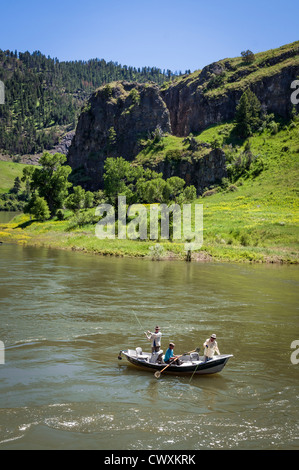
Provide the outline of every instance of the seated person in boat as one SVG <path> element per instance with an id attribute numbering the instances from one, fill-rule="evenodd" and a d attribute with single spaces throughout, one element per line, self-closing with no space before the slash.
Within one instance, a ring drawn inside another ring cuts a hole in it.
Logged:
<path id="1" fill-rule="evenodd" d="M 171 363 L 178 365 L 180 365 L 181 361 L 178 359 L 177 358 L 179 357 L 174 355 L 174 343 L 170 342 L 169 345 L 169 347 L 166 352 L 164 358 L 164 362 L 168 364 Z"/>
<path id="2" fill-rule="evenodd" d="M 220 350 L 219 352 L 218 345 L 216 339 L 216 334 L 212 334 L 211 337 L 206 340 L 203 345 L 204 347 L 204 362 L 208 361 L 209 360 L 214 356 L 215 352 L 220 355 Z"/>
<path id="3" fill-rule="evenodd" d="M 161 338 L 162 334 L 159 326 L 156 326 L 155 328 L 155 332 L 151 332 L 149 331 L 146 333 L 145 334 L 147 337 L 152 343 L 152 353 L 157 352 L 160 350 L 161 344 Z"/>

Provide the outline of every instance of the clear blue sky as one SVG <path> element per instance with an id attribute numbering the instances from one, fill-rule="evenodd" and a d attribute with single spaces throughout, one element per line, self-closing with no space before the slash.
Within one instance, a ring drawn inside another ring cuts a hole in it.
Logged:
<path id="1" fill-rule="evenodd" d="M 263 0 L 138 0 L 53 0 L 46 2 L 39 0 L 13 0 L 0 5 L 0 49 L 5 50 L 31 51 L 40 50 L 43 54 L 63 60 L 98 58 L 138 67 L 153 66 L 174 71 L 190 69 L 194 71 L 222 58 L 239 56 L 241 51 L 248 49 L 257 52 L 281 46 L 299 39 L 299 1 Z"/>

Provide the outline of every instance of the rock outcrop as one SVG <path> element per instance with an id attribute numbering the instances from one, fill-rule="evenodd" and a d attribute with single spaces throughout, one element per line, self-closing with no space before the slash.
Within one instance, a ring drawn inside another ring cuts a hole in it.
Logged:
<path id="1" fill-rule="evenodd" d="M 144 84 L 121 82 L 116 82 L 102 87 L 94 93 L 81 113 L 74 138 L 68 153 L 68 164 L 74 169 L 80 183 L 84 186 L 94 190 L 102 186 L 102 179 L 104 163 L 107 157 L 116 157 L 120 156 L 128 160 L 133 160 L 140 149 L 140 140 L 148 138 L 158 127 L 163 132 L 171 132 L 169 112 L 160 94 L 158 86 L 154 84 Z"/>
<path id="2" fill-rule="evenodd" d="M 297 42 L 297 46 L 287 52 L 283 52 L 258 64 L 253 64 L 246 66 L 235 65 L 233 61 L 225 60 L 206 66 L 195 78 L 193 74 L 185 79 L 173 84 L 161 93 L 169 111 L 172 130 L 173 134 L 179 136 L 186 136 L 190 133 L 196 134 L 205 129 L 210 125 L 234 119 L 237 105 L 242 94 L 248 87 L 254 92 L 264 108 L 270 113 L 274 113 L 284 118 L 289 117 L 292 106 L 290 98 L 291 92 L 290 85 L 299 75 L 299 47 Z"/>
<path id="3" fill-rule="evenodd" d="M 161 88 L 154 84 L 143 84 L 123 82 L 116 82 L 103 86 L 93 94 L 81 113 L 74 138 L 68 152 L 68 164 L 73 168 L 76 181 L 86 188 L 93 190 L 103 187 L 103 171 L 105 159 L 109 157 L 122 157 L 130 161 L 134 159 L 141 149 L 140 141 L 147 138 L 158 129 L 181 137 L 199 133 L 210 125 L 234 119 L 237 105 L 242 93 L 249 87 L 256 95 L 268 113 L 274 113 L 284 118 L 289 116 L 292 108 L 290 84 L 299 76 L 299 42 L 272 51 L 259 54 L 252 64 L 244 64 L 240 58 L 223 60 L 209 65 L 202 70 Z M 211 152 L 209 158 L 187 163 L 183 161 L 177 164 L 175 172 L 166 161 L 161 163 L 163 174 L 176 175 L 188 180 L 199 189 L 220 179 L 225 175 L 225 162 L 219 152 Z"/>
<path id="4" fill-rule="evenodd" d="M 166 179 L 175 176 L 177 176 L 185 180 L 187 185 L 194 185 L 198 194 L 201 194 L 204 190 L 212 185 L 221 183 L 222 178 L 227 177 L 226 162 L 225 153 L 220 149 L 211 150 L 200 158 L 196 157 L 195 155 L 188 158 L 183 158 L 179 160 L 172 160 L 166 159 L 158 163 L 153 169 L 158 172 L 163 174 L 163 178 Z"/>

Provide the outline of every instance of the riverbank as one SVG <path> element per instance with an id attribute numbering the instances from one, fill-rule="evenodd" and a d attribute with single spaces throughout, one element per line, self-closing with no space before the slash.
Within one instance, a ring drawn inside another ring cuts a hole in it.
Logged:
<path id="1" fill-rule="evenodd" d="M 128 257 L 135 257 L 156 260 L 186 260 L 185 244 L 181 242 L 162 241 L 138 240 L 100 239 L 95 236 L 95 225 L 87 224 L 82 227 L 75 226 L 70 220 L 50 220 L 43 222 L 32 220 L 27 215 L 19 214 L 8 223 L 0 223 L 0 241 L 6 243 L 14 243 L 39 247 L 43 246 L 73 251 L 77 251 L 105 256 Z M 210 237 L 209 228 L 206 227 L 207 236 L 201 249 L 192 253 L 192 261 L 203 262 L 217 261 L 226 262 L 275 263 L 284 264 L 299 264 L 299 253 L 294 246 L 258 246 L 251 245 L 247 241 L 246 246 L 231 240 L 225 240 L 220 237 Z M 283 229 L 285 225 L 277 225 L 277 227 Z"/>
<path id="2" fill-rule="evenodd" d="M 287 125 L 279 125 L 279 131 L 274 133 L 268 129 L 255 133 L 249 140 L 235 144 L 229 137 L 235 123 L 226 123 L 210 127 L 195 138 L 199 141 L 211 143 L 218 139 L 226 154 L 228 167 L 232 166 L 232 161 L 243 162 L 249 146 L 252 161 L 260 163 L 247 170 L 243 169 L 241 176 L 232 180 L 224 179 L 219 186 L 214 185 L 192 204 L 203 204 L 203 245 L 201 249 L 192 253 L 192 261 L 214 261 L 299 264 L 299 191 L 298 187 L 299 165 L 299 145 L 298 120 Z M 38 222 L 25 215 L 19 215 L 7 224 L 0 223 L 0 241 L 31 245 L 52 247 L 61 249 L 86 252 L 106 256 L 118 256 L 154 259 L 171 259 L 186 260 L 186 255 L 183 242 L 160 241 L 158 243 L 148 240 L 100 240 L 95 235 L 95 208 L 79 211 L 76 215 L 62 208 L 63 221 L 55 217 L 44 222 Z M 22 166 L 13 163 L 1 162 L 4 170 L 0 191 L 4 192 L 13 186 L 14 176 L 22 174 Z M 170 150 L 178 150 L 182 140 L 174 136 L 164 138 L 164 153 Z"/>

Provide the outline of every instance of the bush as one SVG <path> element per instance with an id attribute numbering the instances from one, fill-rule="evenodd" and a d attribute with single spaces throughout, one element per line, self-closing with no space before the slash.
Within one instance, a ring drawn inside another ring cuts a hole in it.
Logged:
<path id="1" fill-rule="evenodd" d="M 34 216 L 36 220 L 44 221 L 50 218 L 50 211 L 47 203 L 45 199 L 34 194 L 28 203 L 24 208 L 24 213 L 28 213 Z"/>
<path id="2" fill-rule="evenodd" d="M 216 188 L 213 189 L 205 191 L 202 195 L 202 197 L 206 197 L 211 196 L 217 193 L 218 191 L 218 189 Z"/>
<path id="3" fill-rule="evenodd" d="M 268 124 L 267 128 L 268 127 L 271 132 L 271 134 L 276 135 L 278 133 L 279 127 L 278 123 L 274 122 L 276 121 L 272 121 Z"/>
<path id="4" fill-rule="evenodd" d="M 247 233 L 243 233 L 240 238 L 240 242 L 242 246 L 249 246 L 250 244 L 250 237 Z"/>
<path id="5" fill-rule="evenodd" d="M 60 209 L 59 209 L 56 214 L 58 220 L 60 221 L 64 220 L 64 214 L 62 210 Z"/>
<path id="6" fill-rule="evenodd" d="M 250 64 L 254 62 L 255 58 L 255 57 L 254 53 L 250 50 L 245 50 L 247 51 L 242 51 L 241 54 L 243 61 L 246 64 Z"/>
<path id="7" fill-rule="evenodd" d="M 232 184 L 228 186 L 227 191 L 234 192 L 238 190 L 237 186 L 233 184 Z"/>

